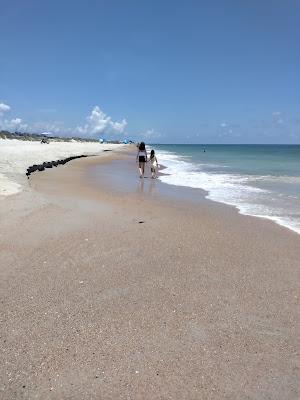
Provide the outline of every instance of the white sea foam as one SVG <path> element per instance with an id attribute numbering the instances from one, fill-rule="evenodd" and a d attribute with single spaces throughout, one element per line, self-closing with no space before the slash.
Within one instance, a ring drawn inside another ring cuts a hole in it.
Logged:
<path id="1" fill-rule="evenodd" d="M 264 181 L 276 183 L 281 182 L 285 182 L 300 183 L 300 177 L 254 176 L 211 172 L 209 166 L 202 164 L 194 164 L 186 157 L 182 157 L 167 151 L 157 150 L 159 162 L 166 167 L 163 172 L 168 175 L 160 176 L 160 180 L 165 183 L 172 185 L 203 189 L 207 192 L 206 198 L 219 202 L 237 207 L 240 213 L 253 216 L 270 219 L 285 227 L 290 229 L 300 234 L 300 208 L 298 196 L 290 196 L 280 193 L 276 193 L 268 188 L 259 187 L 255 186 L 255 182 L 260 183 Z"/>
<path id="2" fill-rule="evenodd" d="M 0 197 L 14 194 L 20 192 L 26 184 L 27 180 L 25 174 L 28 167 L 34 164 L 39 164 L 48 161 L 67 158 L 71 156 L 88 155 L 97 155 L 106 150 L 112 150 L 124 145 L 120 144 L 104 144 L 89 142 L 51 142 L 48 144 L 42 144 L 36 141 L 28 141 L 0 139 Z"/>

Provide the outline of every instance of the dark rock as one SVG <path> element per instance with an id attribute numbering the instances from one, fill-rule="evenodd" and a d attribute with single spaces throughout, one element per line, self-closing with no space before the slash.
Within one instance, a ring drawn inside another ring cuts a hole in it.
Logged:
<path id="1" fill-rule="evenodd" d="M 70 161 L 71 161 L 78 158 L 89 157 L 86 155 L 81 155 L 77 156 L 73 156 L 65 158 L 65 159 L 47 162 L 43 162 L 43 163 L 38 165 L 36 164 L 33 165 L 28 167 L 27 170 L 26 175 L 29 180 L 29 178 L 30 174 L 36 171 L 44 171 L 46 167 L 47 168 L 52 168 L 53 166 L 57 167 L 59 165 L 63 165 Z"/>
<path id="2" fill-rule="evenodd" d="M 31 173 L 37 170 L 38 166 L 36 165 L 32 165 L 34 166 L 30 166 L 27 170 L 27 172 Z"/>

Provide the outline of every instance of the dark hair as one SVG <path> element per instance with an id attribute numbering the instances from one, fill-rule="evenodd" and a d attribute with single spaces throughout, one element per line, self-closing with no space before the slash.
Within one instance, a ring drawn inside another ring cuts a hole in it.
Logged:
<path id="1" fill-rule="evenodd" d="M 145 143 L 143 142 L 141 142 L 139 146 L 139 150 L 141 151 L 145 150 Z"/>
<path id="2" fill-rule="evenodd" d="M 152 148 L 150 155 L 150 158 L 153 158 L 155 156 L 155 152 Z"/>

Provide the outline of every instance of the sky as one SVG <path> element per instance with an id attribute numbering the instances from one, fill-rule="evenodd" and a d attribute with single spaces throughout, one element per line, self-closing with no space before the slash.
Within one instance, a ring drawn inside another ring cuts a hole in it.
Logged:
<path id="1" fill-rule="evenodd" d="M 0 129 L 25 132 L 50 132 L 57 135 L 118 139 L 126 138 L 153 143 L 300 143 L 300 2 L 296 0 L 213 0 L 207 1 L 147 0 L 84 0 L 0 0 Z"/>

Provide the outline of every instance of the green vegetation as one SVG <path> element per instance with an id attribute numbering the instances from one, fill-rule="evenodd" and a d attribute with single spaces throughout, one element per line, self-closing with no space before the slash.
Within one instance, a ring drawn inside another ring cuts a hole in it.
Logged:
<path id="1" fill-rule="evenodd" d="M 78 142 L 94 142 L 99 143 L 98 139 L 85 138 L 73 137 L 68 137 L 48 136 L 40 134 L 24 133 L 14 132 L 14 133 L 6 131 L 0 131 L 0 138 L 3 139 L 14 139 L 26 141 L 41 141 L 42 139 L 46 139 L 49 141 L 60 141 L 69 142 L 73 140 L 77 141 Z"/>

